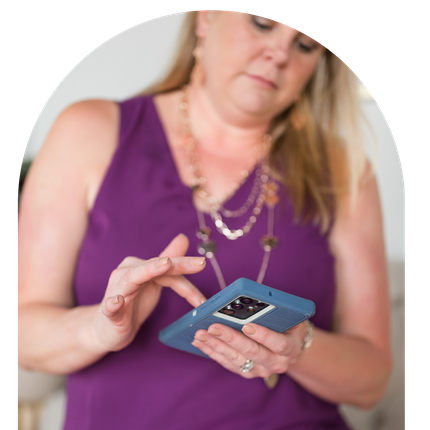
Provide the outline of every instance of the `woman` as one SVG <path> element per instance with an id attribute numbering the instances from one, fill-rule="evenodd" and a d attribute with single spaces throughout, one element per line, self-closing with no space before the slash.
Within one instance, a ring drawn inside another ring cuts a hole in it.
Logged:
<path id="1" fill-rule="evenodd" d="M 254 428 L 275 429 L 347 429 L 335 406 L 341 402 L 370 408 L 383 396 L 391 366 L 389 335 L 389 305 L 380 208 L 376 183 L 357 140 L 353 84 L 347 69 L 335 56 L 301 32 L 267 19 L 240 13 L 206 11 L 189 14 L 185 27 L 185 38 L 168 78 L 144 95 L 118 104 L 107 101 L 87 101 L 70 106 L 58 118 L 33 166 L 23 192 L 20 211 L 20 365 L 52 373 L 68 374 L 68 402 L 65 428 L 148 429 Z M 193 345 L 208 355 L 212 361 L 166 347 L 157 341 L 158 331 L 242 275 L 317 303 L 313 326 L 303 323 L 281 334 L 251 323 L 244 326 L 242 334 L 218 323 L 197 332 Z"/>

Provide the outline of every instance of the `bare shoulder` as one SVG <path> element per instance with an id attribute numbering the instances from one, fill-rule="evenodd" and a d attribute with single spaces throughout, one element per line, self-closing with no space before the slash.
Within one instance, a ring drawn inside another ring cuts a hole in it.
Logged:
<path id="1" fill-rule="evenodd" d="M 46 175 L 58 177 L 73 171 L 80 181 L 75 181 L 76 185 L 86 190 L 87 209 L 90 210 L 94 201 L 100 185 L 117 145 L 119 121 L 119 108 L 115 102 L 104 100 L 87 100 L 70 105 L 57 118 L 43 146 L 35 160 L 33 170 L 43 176 L 43 172 L 38 172 L 42 167 Z"/>
<path id="2" fill-rule="evenodd" d="M 119 110 L 116 103 L 103 100 L 90 100 L 76 103 L 66 108 L 58 117 L 54 123 L 41 149 L 33 162 L 25 186 L 39 185 L 49 182 L 51 188 L 56 183 L 60 184 L 63 180 L 70 186 L 71 182 L 67 180 L 69 176 L 74 177 L 73 182 L 74 186 L 88 191 L 94 188 L 98 178 L 100 181 L 116 148 L 119 118 Z M 90 197 L 87 203 L 91 203 Z"/>
<path id="3" fill-rule="evenodd" d="M 117 103 L 105 100 L 88 100 L 76 103 L 66 108 L 59 116 L 52 129 L 51 134 L 48 138 L 46 144 L 48 146 L 54 145 L 66 150 L 81 152 L 90 156 L 92 153 L 111 152 L 115 150 L 119 119 L 119 109 Z"/>
<path id="4" fill-rule="evenodd" d="M 118 105 L 114 102 L 106 100 L 86 100 L 71 105 L 61 112 L 54 124 L 46 142 L 44 146 L 60 146 L 64 149 L 73 142 L 72 147 L 81 150 L 86 150 L 90 151 L 99 145 L 105 145 L 111 143 L 104 139 L 113 137 L 117 130 L 119 114 Z"/>
<path id="5" fill-rule="evenodd" d="M 331 244 L 335 252 L 354 237 L 369 240 L 382 238 L 382 216 L 380 200 L 377 181 L 371 165 L 368 162 L 355 195 L 347 195 L 340 199 L 336 213 L 335 221 L 330 238 Z"/>

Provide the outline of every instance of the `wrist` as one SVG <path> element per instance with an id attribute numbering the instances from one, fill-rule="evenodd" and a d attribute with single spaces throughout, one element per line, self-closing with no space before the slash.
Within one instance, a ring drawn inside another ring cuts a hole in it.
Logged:
<path id="1" fill-rule="evenodd" d="M 103 336 L 100 335 L 104 332 L 103 328 L 104 322 L 102 313 L 100 309 L 100 305 L 93 305 L 87 307 L 88 314 L 87 323 L 83 329 L 84 329 L 80 336 L 81 342 L 83 349 L 92 354 L 96 356 L 102 356 L 110 352 L 110 349 L 107 344 L 108 343 L 103 340 Z"/>

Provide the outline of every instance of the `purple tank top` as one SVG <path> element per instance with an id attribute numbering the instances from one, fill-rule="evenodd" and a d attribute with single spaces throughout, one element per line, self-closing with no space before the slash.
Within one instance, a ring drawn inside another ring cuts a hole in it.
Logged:
<path id="1" fill-rule="evenodd" d="M 310 394 L 286 375 L 282 375 L 275 389 L 269 390 L 260 378 L 247 380 L 224 369 L 214 361 L 169 348 L 158 341 L 158 332 L 190 310 L 191 306 L 170 289 L 164 288 L 159 305 L 141 328 L 133 342 L 122 351 L 109 353 L 98 362 L 68 377 L 65 430 L 159 430 L 259 429 L 270 430 L 286 429 L 305 430 L 328 429 L 348 429 L 338 413 L 337 407 Z M 146 259 L 157 256 L 178 233 L 185 233 L 190 239 L 189 255 L 197 255 L 197 216 L 191 200 L 191 191 L 180 180 L 161 124 L 151 97 L 139 97 L 120 103 L 120 129 L 118 146 L 89 217 L 89 223 L 77 264 L 74 288 L 78 306 L 101 303 L 110 274 L 127 255 Z M 279 237 L 279 246 L 272 252 L 264 284 L 315 301 L 316 313 L 312 320 L 316 326 L 326 330 L 330 330 L 335 296 L 334 263 L 327 240 L 312 223 L 301 225 L 293 221 L 293 210 L 285 190 L 275 213 L 275 235 Z M 263 255 L 259 240 L 266 233 L 267 213 L 266 207 L 249 235 L 232 242 L 213 229 L 213 237 L 217 244 L 217 259 L 228 285 L 240 276 L 256 280 Z M 202 272 L 188 277 L 208 298 L 220 290 L 212 267 L 209 263 Z M 253 173 L 225 206 L 234 209 L 242 205 L 249 194 L 253 183 Z M 231 223 L 233 228 L 243 225 L 247 215 Z M 206 216 L 207 225 L 212 226 L 212 221 Z"/>

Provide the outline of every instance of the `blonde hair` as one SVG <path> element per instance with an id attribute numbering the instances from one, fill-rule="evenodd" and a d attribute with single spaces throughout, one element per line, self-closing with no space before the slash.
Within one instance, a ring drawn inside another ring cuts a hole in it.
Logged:
<path id="1" fill-rule="evenodd" d="M 320 224 L 322 232 L 327 230 L 337 207 L 340 198 L 348 193 L 354 198 L 365 169 L 366 161 L 360 124 L 361 110 L 358 95 L 358 85 L 356 77 L 344 63 L 327 49 L 321 59 L 314 74 L 304 89 L 298 102 L 288 108 L 274 119 L 270 131 L 273 138 L 273 142 L 269 157 L 272 174 L 285 184 L 288 189 L 295 211 L 296 218 L 306 222 L 311 219 Z M 170 69 L 164 79 L 145 90 L 143 94 L 157 94 L 178 90 L 190 82 L 190 76 L 195 63 L 193 52 L 197 42 L 195 31 L 197 12 L 188 12 L 184 20 L 176 56 Z"/>

